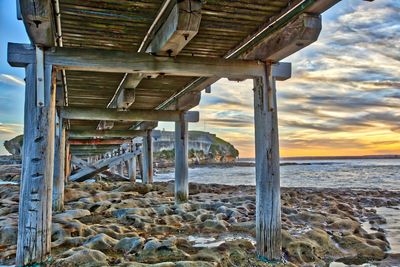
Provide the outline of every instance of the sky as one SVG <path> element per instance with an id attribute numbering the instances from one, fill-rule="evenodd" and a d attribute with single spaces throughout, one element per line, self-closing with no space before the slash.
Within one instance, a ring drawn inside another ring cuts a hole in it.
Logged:
<path id="1" fill-rule="evenodd" d="M 344 0 L 322 15 L 323 28 L 318 41 L 284 60 L 292 63 L 292 79 L 277 83 L 281 156 L 327 156 L 389 154 L 400 154 L 400 0 L 376 0 L 372 2 L 357 0 Z M 253 83 L 250 79 L 239 83 L 222 79 L 213 85 L 211 94 L 203 93 L 200 105 L 194 109 L 200 111 L 200 123 L 190 123 L 189 129 L 209 131 L 230 142 L 239 150 L 241 157 L 254 157 Z M 23 132 L 24 72 L 21 68 L 11 68 L 7 62 L 7 42 L 29 43 L 22 22 L 16 20 L 15 0 L 1 0 L 0 8 L 0 143 Z M 174 130 L 173 123 L 159 123 L 159 129 Z M 0 145 L 0 154 L 6 154 L 5 149 Z"/>

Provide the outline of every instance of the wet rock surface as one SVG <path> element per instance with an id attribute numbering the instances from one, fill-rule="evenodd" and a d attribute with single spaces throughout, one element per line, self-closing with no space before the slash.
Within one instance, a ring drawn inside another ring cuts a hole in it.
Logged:
<path id="1" fill-rule="evenodd" d="M 238 186 L 190 184 L 191 193 L 189 203 L 174 205 L 173 183 L 157 183 L 153 185 L 131 184 L 127 182 L 97 182 L 95 183 L 70 183 L 66 188 L 66 198 L 65 211 L 53 214 L 52 235 L 52 254 L 54 266 L 271 266 L 258 260 L 255 255 L 255 188 L 251 186 Z M 383 230 L 378 227 L 386 221 L 370 206 L 400 206 L 400 192 L 379 190 L 292 188 L 282 188 L 283 258 L 287 261 L 280 266 L 326 266 L 333 261 L 349 264 L 362 264 L 368 262 L 389 264 L 399 259 L 398 254 L 387 255 L 390 247 Z M 0 185 L 0 264 L 13 264 L 16 250 L 16 243 L 19 190 L 19 185 Z M 377 231 L 367 232 L 362 226 L 362 222 L 369 222 Z"/>

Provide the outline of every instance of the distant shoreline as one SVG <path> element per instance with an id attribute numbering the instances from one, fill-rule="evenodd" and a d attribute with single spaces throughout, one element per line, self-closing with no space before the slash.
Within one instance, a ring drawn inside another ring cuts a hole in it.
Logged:
<path id="1" fill-rule="evenodd" d="M 364 156 L 311 156 L 291 157 L 282 157 L 281 160 L 330 160 L 351 159 L 400 159 L 400 155 L 366 155 Z M 239 161 L 252 160 L 254 160 L 254 158 L 240 158 Z"/>

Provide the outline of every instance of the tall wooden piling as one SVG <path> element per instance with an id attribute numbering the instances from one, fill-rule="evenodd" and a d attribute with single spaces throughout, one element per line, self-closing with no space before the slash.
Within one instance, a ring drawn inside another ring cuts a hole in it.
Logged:
<path id="1" fill-rule="evenodd" d="M 143 139 L 142 155 L 143 155 L 142 159 L 143 163 L 143 177 L 142 179 L 143 183 L 148 184 L 153 183 L 153 152 L 152 135 L 152 131 L 148 130 L 146 135 Z"/>
<path id="2" fill-rule="evenodd" d="M 66 135 L 65 126 L 63 123 L 62 119 L 60 119 L 59 124 L 59 134 L 56 138 L 55 143 L 55 151 L 54 168 L 53 191 L 53 211 L 62 211 L 64 208 L 64 196 L 65 174 L 65 150 L 66 152 L 65 139 Z"/>
<path id="3" fill-rule="evenodd" d="M 128 177 L 132 183 L 135 183 L 136 181 L 137 159 L 135 155 L 134 157 L 126 162 L 126 164 L 128 167 Z M 132 152 L 136 150 L 136 147 L 133 141 L 132 139 L 130 147 L 130 151 Z"/>
<path id="4" fill-rule="evenodd" d="M 54 133 L 55 105 L 55 75 L 52 75 L 52 67 L 41 64 L 43 58 L 36 61 L 40 63 L 30 64 L 26 65 L 26 85 L 25 104 L 23 170 L 21 183 L 19 209 L 18 236 L 16 258 L 16 266 L 21 266 L 39 264 L 47 261 L 50 254 L 51 244 L 52 189 L 53 185 Z M 42 96 L 44 96 L 44 101 L 40 101 Z"/>
<path id="5" fill-rule="evenodd" d="M 265 77 L 254 78 L 254 108 L 255 130 L 256 174 L 256 231 L 257 253 L 260 258 L 266 260 L 281 260 L 281 216 L 280 193 L 279 154 L 279 145 L 277 115 L 276 98 L 275 83 L 271 73 L 271 65 L 267 64 Z"/>
<path id="6" fill-rule="evenodd" d="M 189 194 L 188 175 L 188 122 L 184 118 L 184 113 L 182 113 L 180 121 L 175 122 L 175 199 L 176 203 L 187 202 Z"/>
<path id="7" fill-rule="evenodd" d="M 136 160 L 136 156 L 134 156 L 134 157 L 126 162 L 128 167 L 128 177 L 132 183 L 135 183 L 136 181 L 136 167 L 137 169 Z"/>
<path id="8" fill-rule="evenodd" d="M 65 148 L 65 181 L 67 184 L 68 180 L 68 179 L 71 173 L 71 159 L 70 148 L 70 144 L 67 142 L 66 141 Z M 65 139 L 67 140 L 67 136 Z"/>

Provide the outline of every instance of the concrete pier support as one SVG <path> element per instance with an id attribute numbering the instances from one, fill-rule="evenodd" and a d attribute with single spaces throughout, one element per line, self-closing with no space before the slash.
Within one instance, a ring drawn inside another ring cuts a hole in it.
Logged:
<path id="1" fill-rule="evenodd" d="M 188 172 L 188 123 L 184 117 L 184 113 L 182 113 L 180 121 L 175 122 L 175 202 L 178 203 L 187 202 L 189 195 Z"/>
<path id="2" fill-rule="evenodd" d="M 53 178 L 54 176 L 53 183 L 53 211 L 62 211 L 64 208 L 64 196 L 65 174 L 65 151 L 66 153 L 65 139 L 66 135 L 65 126 L 61 118 L 59 122 L 58 132 L 58 136 L 56 136 L 55 145 L 54 173 Z"/>
<path id="3" fill-rule="evenodd" d="M 143 144 L 142 151 L 143 159 L 142 157 L 143 167 L 143 176 L 142 180 L 144 184 L 149 184 L 153 183 L 153 152 L 152 135 L 152 131 L 148 129 L 146 136 L 143 137 Z"/>
<path id="4" fill-rule="evenodd" d="M 280 192 L 279 155 L 279 148 L 278 129 L 276 99 L 275 81 L 272 75 L 272 65 L 267 64 L 264 77 L 254 78 L 254 109 L 255 131 L 256 172 L 256 231 L 257 253 L 262 260 L 281 260 L 281 215 Z"/>
<path id="5" fill-rule="evenodd" d="M 54 140 L 55 100 L 55 73 L 52 72 L 52 67 L 47 65 L 43 66 L 44 58 L 43 51 L 37 48 L 37 54 L 36 63 L 26 65 L 26 86 L 25 103 L 23 167 L 20 194 L 19 211 L 18 234 L 16 261 L 16 266 L 34 265 L 43 263 L 47 261 L 50 254 L 51 244 L 52 193 L 53 185 Z"/>

